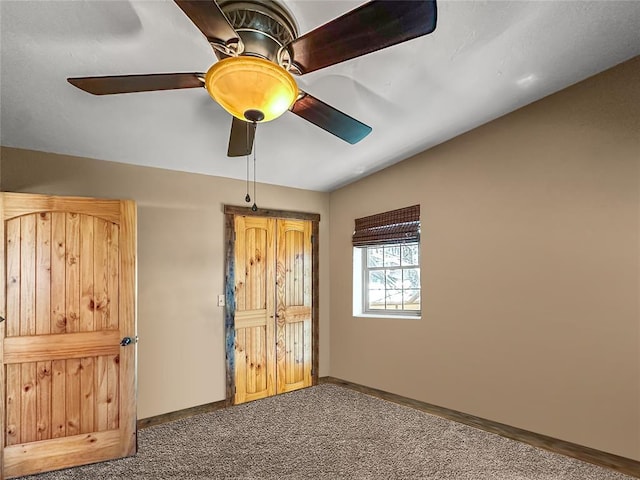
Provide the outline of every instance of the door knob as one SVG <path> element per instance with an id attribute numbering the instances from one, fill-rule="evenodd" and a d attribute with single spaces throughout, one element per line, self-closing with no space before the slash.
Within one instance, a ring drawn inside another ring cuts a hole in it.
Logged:
<path id="1" fill-rule="evenodd" d="M 134 341 L 129 337 L 125 337 L 121 340 L 120 345 L 122 346 L 126 346 L 132 343 Z"/>

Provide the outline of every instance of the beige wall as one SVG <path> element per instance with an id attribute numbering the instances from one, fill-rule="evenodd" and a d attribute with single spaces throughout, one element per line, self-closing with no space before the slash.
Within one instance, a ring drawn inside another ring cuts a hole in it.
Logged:
<path id="1" fill-rule="evenodd" d="M 224 293 L 224 227 L 223 204 L 244 205 L 245 185 L 242 181 L 21 150 L 4 148 L 0 151 L 2 162 L 2 188 L 8 191 L 134 199 L 138 206 L 138 317 L 139 347 L 138 390 L 139 394 L 138 417 L 143 418 L 225 399 L 224 309 L 216 306 L 217 295 Z M 320 213 L 320 375 L 328 375 L 329 357 L 328 217 L 329 194 L 277 187 L 258 184 L 259 207 Z"/>
<path id="2" fill-rule="evenodd" d="M 331 375 L 359 383 L 638 460 L 640 456 L 639 207 L 640 124 L 640 58 L 622 65 L 332 193 L 330 222 L 331 280 Z M 423 313 L 421 321 L 356 318 L 352 316 L 352 250 L 350 243 L 355 218 L 417 203 L 421 204 Z"/>

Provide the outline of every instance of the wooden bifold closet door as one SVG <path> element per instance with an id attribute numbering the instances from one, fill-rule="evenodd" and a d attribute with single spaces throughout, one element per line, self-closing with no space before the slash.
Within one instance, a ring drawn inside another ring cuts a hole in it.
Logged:
<path id="1" fill-rule="evenodd" d="M 134 202 L 24 194 L 2 193 L 0 197 L 3 261 L 1 310 L 5 321 L 0 324 L 0 344 L 3 415 L 0 421 L 2 428 L 2 477 L 9 478 L 132 455 L 136 450 L 135 370 L 135 252 L 136 212 Z"/>
<path id="2" fill-rule="evenodd" d="M 311 221 L 247 216 L 235 216 L 235 229 L 235 385 L 234 403 L 241 403 L 311 386 L 312 352 L 312 274 Z"/>

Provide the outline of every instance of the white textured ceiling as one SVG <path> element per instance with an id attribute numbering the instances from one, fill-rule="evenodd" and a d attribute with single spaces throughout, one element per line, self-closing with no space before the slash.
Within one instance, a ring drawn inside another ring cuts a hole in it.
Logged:
<path id="1" fill-rule="evenodd" d="M 640 53 L 640 1 L 438 1 L 438 26 L 433 34 L 297 78 L 299 85 L 306 91 L 371 126 L 374 131 L 356 146 L 347 144 L 289 112 L 273 122 L 258 125 L 256 141 L 258 181 L 326 192 L 383 168 L 635 56 Z M 81 91 L 67 83 L 66 77 L 192 71 L 206 71 L 216 58 L 206 40 L 173 1 L 1 1 L 0 129 L 2 145 L 242 179 L 246 174 L 244 157 L 226 158 L 231 117 L 201 89 L 128 94 L 97 97 Z M 302 34 L 355 7 L 362 1 L 285 1 L 296 18 Z"/>

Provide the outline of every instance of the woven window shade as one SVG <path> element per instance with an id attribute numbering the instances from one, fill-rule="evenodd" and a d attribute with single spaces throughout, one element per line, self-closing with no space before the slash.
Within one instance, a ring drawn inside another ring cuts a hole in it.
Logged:
<path id="1" fill-rule="evenodd" d="M 353 236 L 353 246 L 381 245 L 395 243 L 405 243 L 418 241 L 420 233 L 420 205 L 412 206 L 370 216 L 361 218 L 355 220 L 355 230 Z"/>

